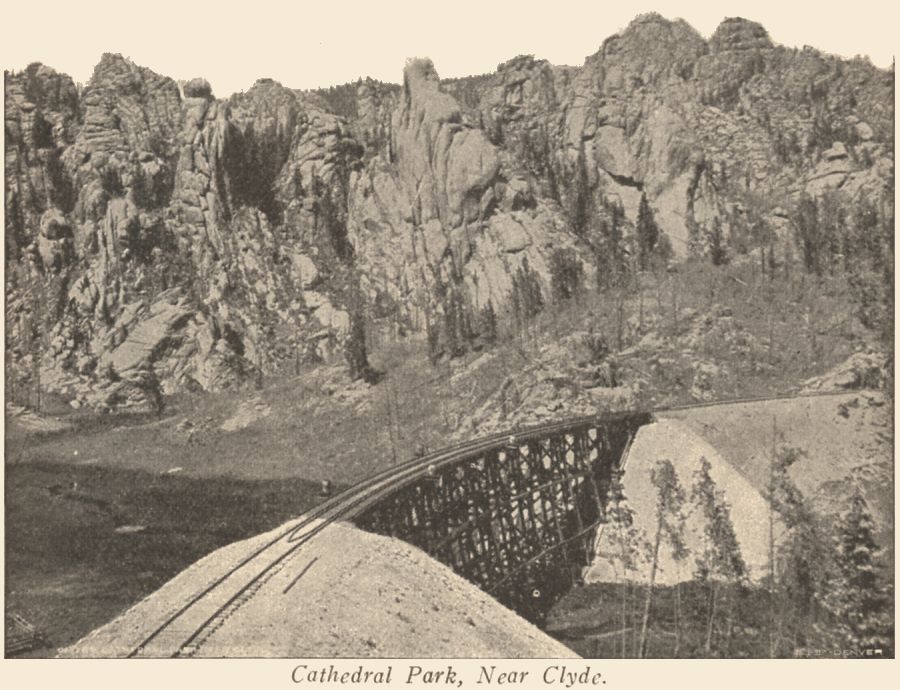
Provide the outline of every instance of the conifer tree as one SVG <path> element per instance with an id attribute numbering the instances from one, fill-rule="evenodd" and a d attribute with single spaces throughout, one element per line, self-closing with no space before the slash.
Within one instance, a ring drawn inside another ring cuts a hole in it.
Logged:
<path id="1" fill-rule="evenodd" d="M 625 268 L 622 226 L 624 218 L 624 211 L 619 203 L 608 204 L 604 202 L 603 207 L 604 213 L 598 224 L 598 239 L 594 246 L 594 260 L 596 268 L 597 286 L 599 290 L 606 290 L 619 283 Z"/>
<path id="2" fill-rule="evenodd" d="M 362 379 L 372 383 L 375 379 L 375 373 L 369 364 L 366 341 L 365 312 L 365 305 L 362 291 L 355 278 L 351 278 L 352 282 L 349 289 L 348 311 L 349 315 L 349 328 L 344 344 L 344 355 L 347 362 L 350 376 L 352 380 Z"/>
<path id="3" fill-rule="evenodd" d="M 786 634 L 795 645 L 804 646 L 813 632 L 816 613 L 823 601 L 830 560 L 822 528 L 807 500 L 791 478 L 789 470 L 804 454 L 796 448 L 781 447 L 776 451 L 769 485 L 768 498 L 784 530 L 779 543 L 775 545 L 776 566 L 775 571 L 777 580 L 773 585 L 776 589 L 777 620 L 773 638 L 772 654 L 776 655 Z"/>
<path id="4" fill-rule="evenodd" d="M 709 600 L 705 649 L 708 655 L 711 651 L 715 623 L 719 580 L 735 586 L 746 576 L 746 566 L 742 556 L 730 515 L 730 509 L 722 491 L 717 488 L 710 474 L 711 463 L 703 456 L 700 461 L 700 468 L 694 473 L 694 481 L 691 491 L 691 501 L 702 514 L 704 521 L 704 550 L 696 559 L 698 579 L 707 583 Z M 734 603 L 733 596 L 728 596 L 727 630 L 731 630 Z"/>
<path id="5" fill-rule="evenodd" d="M 486 343 L 494 343 L 497 339 L 498 323 L 496 313 L 490 298 L 487 303 L 481 310 L 481 324 L 483 336 Z"/>
<path id="6" fill-rule="evenodd" d="M 708 247 L 710 258 L 714 266 L 720 266 L 728 263 L 728 257 L 720 218 L 717 216 L 713 218 L 712 225 L 708 233 Z"/>
<path id="7" fill-rule="evenodd" d="M 660 239 L 660 231 L 656 222 L 645 193 L 642 193 L 637 216 L 636 227 L 639 266 L 641 270 L 647 270 L 650 266 L 651 257 Z"/>
<path id="8" fill-rule="evenodd" d="M 644 605 L 638 651 L 638 657 L 643 658 L 647 651 L 647 635 L 650 622 L 656 575 L 658 570 L 660 550 L 664 542 L 668 543 L 676 560 L 681 560 L 686 554 L 686 547 L 684 541 L 684 516 L 683 509 L 685 501 L 685 495 L 673 465 L 670 460 L 660 460 L 651 471 L 651 482 L 657 491 L 656 516 L 656 530 L 650 550 L 651 567 Z"/>
<path id="9" fill-rule="evenodd" d="M 584 235 L 588 228 L 591 202 L 591 192 L 585 150 L 583 142 L 577 157 L 573 183 L 571 219 L 572 229 L 576 235 Z"/>
<path id="10" fill-rule="evenodd" d="M 513 276 L 512 281 L 511 301 L 517 330 L 523 331 L 531 321 L 543 308 L 544 302 L 539 279 L 536 273 L 532 270 L 527 258 L 525 257 Z"/>
<path id="11" fill-rule="evenodd" d="M 798 242 L 802 250 L 805 265 L 807 272 L 821 275 L 822 268 L 821 255 L 821 245 L 818 224 L 818 209 L 816 200 L 805 193 L 799 201 L 794 213 L 794 223 Z"/>
<path id="12" fill-rule="evenodd" d="M 614 564 L 616 579 L 621 581 L 620 617 L 621 631 L 621 654 L 624 659 L 627 655 L 627 634 L 629 613 L 632 609 L 633 586 L 628 573 L 636 573 L 641 556 L 641 544 L 645 543 L 645 539 L 634 523 L 634 512 L 628 504 L 619 472 L 614 471 L 609 490 L 609 502 L 606 507 L 607 528 L 611 531 L 613 545 L 611 549 L 610 559 Z"/>
<path id="13" fill-rule="evenodd" d="M 831 585 L 828 600 L 829 607 L 839 627 L 843 642 L 848 648 L 858 650 L 881 649 L 884 656 L 892 655 L 893 626 L 891 586 L 886 580 L 879 559 L 881 551 L 875 539 L 876 526 L 862 491 L 857 484 L 848 500 L 846 508 L 838 518 L 836 545 L 837 576 Z"/>
<path id="14" fill-rule="evenodd" d="M 572 298 L 580 291 L 583 280 L 583 267 L 575 252 L 572 248 L 558 248 L 550 255 L 551 292 L 554 298 L 558 301 Z"/>

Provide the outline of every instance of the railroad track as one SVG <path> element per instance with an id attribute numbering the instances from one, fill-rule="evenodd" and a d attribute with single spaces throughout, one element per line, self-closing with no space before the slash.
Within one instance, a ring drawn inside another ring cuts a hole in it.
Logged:
<path id="1" fill-rule="evenodd" d="M 580 417 L 522 428 L 515 428 L 451 446 L 407 461 L 378 473 L 324 502 L 286 526 L 273 538 L 267 541 L 222 574 L 208 581 L 203 588 L 170 613 L 130 651 L 127 657 L 180 657 L 196 655 L 208 639 L 243 605 L 302 551 L 302 547 L 335 521 L 352 519 L 385 497 L 443 466 L 463 461 L 508 444 L 513 437 L 516 445 L 554 433 L 562 433 L 628 417 L 723 405 L 829 396 L 846 395 L 847 391 L 741 398 Z"/>

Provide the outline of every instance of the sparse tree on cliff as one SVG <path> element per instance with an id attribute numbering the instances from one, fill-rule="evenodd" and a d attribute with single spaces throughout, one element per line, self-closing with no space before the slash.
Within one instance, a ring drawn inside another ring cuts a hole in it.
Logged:
<path id="1" fill-rule="evenodd" d="M 496 313 L 494 309 L 492 301 L 488 300 L 487 304 L 482 308 L 480 322 L 482 336 L 487 344 L 492 344 L 497 340 L 498 328 L 498 323 Z"/>
<path id="2" fill-rule="evenodd" d="M 627 271 L 626 246 L 623 229 L 625 222 L 624 209 L 620 202 L 603 202 L 604 216 L 598 223 L 599 231 L 599 241 L 595 249 L 595 260 L 597 271 L 597 286 L 602 290 L 621 284 Z"/>
<path id="3" fill-rule="evenodd" d="M 638 249 L 638 262 L 641 270 L 647 270 L 651 263 L 651 257 L 655 251 L 660 239 L 660 231 L 645 193 L 642 192 L 636 224 L 636 234 Z"/>
<path id="4" fill-rule="evenodd" d="M 721 266 L 728 263 L 728 254 L 725 242 L 721 221 L 719 216 L 714 216 L 711 226 L 707 234 L 707 242 L 710 259 L 714 266 Z"/>
<path id="5" fill-rule="evenodd" d="M 822 248 L 819 234 L 818 217 L 818 206 L 816 200 L 805 193 L 799 201 L 793 213 L 794 226 L 796 231 L 798 243 L 802 250 L 806 272 L 821 275 L 822 271 L 822 262 L 821 258 Z"/>
<path id="6" fill-rule="evenodd" d="M 515 323 L 518 330 L 523 333 L 531 321 L 541 310 L 544 304 L 539 278 L 531 268 L 526 256 L 513 276 L 512 281 L 511 301 Z"/>
<path id="7" fill-rule="evenodd" d="M 351 292 L 348 306 L 349 316 L 349 327 L 344 346 L 344 353 L 349 369 L 349 374 L 352 380 L 363 379 L 371 383 L 374 379 L 374 372 L 369 363 L 366 343 L 365 312 L 365 307 L 360 287 L 354 283 Z"/>
<path id="8" fill-rule="evenodd" d="M 580 291 L 583 283 L 583 265 L 572 248 L 557 248 L 550 256 L 551 290 L 554 299 L 558 301 L 572 298 Z"/>
<path id="9" fill-rule="evenodd" d="M 44 287 L 40 257 L 36 253 L 31 255 L 29 265 L 27 269 L 30 283 L 30 296 L 32 304 L 32 311 L 30 323 L 32 327 L 30 334 L 30 353 L 32 361 L 32 374 L 35 391 L 35 398 L 34 405 L 37 412 L 41 412 L 42 400 L 41 378 L 45 328 L 44 319 Z"/>
<path id="10" fill-rule="evenodd" d="M 571 226 L 576 235 L 584 235 L 588 228 L 591 208 L 591 191 L 585 150 L 583 142 L 577 156 L 573 182 L 571 209 Z"/>

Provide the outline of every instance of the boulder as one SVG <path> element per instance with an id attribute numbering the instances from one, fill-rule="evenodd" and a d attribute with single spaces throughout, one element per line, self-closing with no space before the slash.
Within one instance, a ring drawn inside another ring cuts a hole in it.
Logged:
<path id="1" fill-rule="evenodd" d="M 183 93 L 186 98 L 193 98 L 212 99 L 212 89 L 208 81 L 202 78 L 193 78 L 183 85 Z"/>
<path id="2" fill-rule="evenodd" d="M 764 27 L 756 22 L 737 17 L 732 17 L 724 20 L 717 28 L 710 39 L 710 50 L 714 52 L 768 49 L 773 47 L 772 41 Z"/>

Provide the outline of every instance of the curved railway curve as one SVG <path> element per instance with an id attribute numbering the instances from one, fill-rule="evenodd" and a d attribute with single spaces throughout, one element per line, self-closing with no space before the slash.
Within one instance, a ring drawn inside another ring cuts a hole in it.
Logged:
<path id="1" fill-rule="evenodd" d="M 203 583 L 188 599 L 169 611 L 131 647 L 128 657 L 180 657 L 197 655 L 215 632 L 330 524 L 347 520 L 366 530 L 402 539 L 419 547 L 533 622 L 540 622 L 547 611 L 579 578 L 591 559 L 595 531 L 603 521 L 607 492 L 614 473 L 622 470 L 625 455 L 636 430 L 658 413 L 702 407 L 844 394 L 840 391 L 725 400 L 577 418 L 505 431 L 454 445 L 407 461 L 373 475 L 283 526 L 277 534 L 220 574 Z"/>

